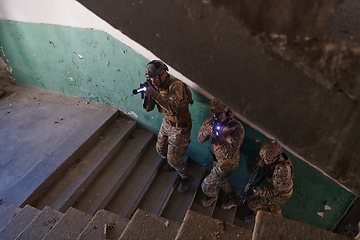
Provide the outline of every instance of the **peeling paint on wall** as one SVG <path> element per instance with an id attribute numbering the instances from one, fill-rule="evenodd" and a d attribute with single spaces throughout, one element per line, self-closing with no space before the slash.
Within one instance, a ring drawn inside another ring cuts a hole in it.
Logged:
<path id="1" fill-rule="evenodd" d="M 10 75 L 16 79 L 15 83 L 25 86 L 39 88 L 92 102 L 109 105 L 120 109 L 130 117 L 144 125 L 145 128 L 157 134 L 162 121 L 163 115 L 155 111 L 147 114 L 142 108 L 142 101 L 140 97 L 132 94 L 132 90 L 145 81 L 145 66 L 150 61 L 139 54 L 107 33 L 96 30 L 50 25 L 17 22 L 0 20 L 0 46 L 4 47 L 3 51 L 9 66 L 16 70 Z M 195 103 L 189 108 L 193 114 L 193 126 L 192 136 L 194 148 L 190 147 L 188 153 L 201 164 L 206 162 L 208 156 L 197 152 L 197 133 L 203 120 L 208 114 L 209 99 L 191 89 Z"/>
<path id="2" fill-rule="evenodd" d="M 127 112 L 124 114 L 129 115 L 130 115 L 136 118 L 137 120 L 138 118 L 138 116 L 135 112 L 131 111 L 132 112 Z"/>
<path id="3" fill-rule="evenodd" d="M 12 73 L 12 69 L 11 68 L 7 66 L 2 57 L 0 57 L 0 79 L 10 79 L 9 73 L 10 74 Z"/>

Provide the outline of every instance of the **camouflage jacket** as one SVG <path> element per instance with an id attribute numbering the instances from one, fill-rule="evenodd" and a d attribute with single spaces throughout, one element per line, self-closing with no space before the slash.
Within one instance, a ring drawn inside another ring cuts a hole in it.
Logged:
<path id="1" fill-rule="evenodd" d="M 211 138 L 212 148 L 217 160 L 221 160 L 227 158 L 234 158 L 240 154 L 239 150 L 243 140 L 245 133 L 244 129 L 241 123 L 232 117 L 227 123 L 225 123 L 218 137 L 211 137 L 213 133 L 210 133 L 211 125 L 211 120 L 213 116 L 210 114 L 206 119 L 202 125 L 198 135 L 198 140 L 201 144 L 205 142 Z"/>
<path id="2" fill-rule="evenodd" d="M 156 104 L 159 112 L 163 114 L 170 120 L 174 122 L 186 122 L 191 118 L 189 110 L 189 104 L 193 104 L 192 95 L 187 85 L 179 80 L 169 75 L 168 75 L 161 88 L 155 88 L 159 94 L 157 94 L 148 99 L 148 102 L 144 108 L 147 112 L 153 110 Z"/>
<path id="3" fill-rule="evenodd" d="M 293 186 L 294 167 L 289 157 L 284 153 L 282 153 L 281 157 L 276 164 L 273 172 L 271 176 L 267 178 L 268 183 L 266 186 L 262 187 L 256 189 L 256 195 L 263 197 L 271 197 L 276 195 L 282 192 L 285 192 L 291 190 Z M 264 169 L 265 173 L 269 168 L 269 165 L 265 165 Z"/>

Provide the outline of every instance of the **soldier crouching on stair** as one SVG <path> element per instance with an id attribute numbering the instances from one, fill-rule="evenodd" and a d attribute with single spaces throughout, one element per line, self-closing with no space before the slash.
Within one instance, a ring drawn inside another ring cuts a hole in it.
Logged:
<path id="1" fill-rule="evenodd" d="M 234 206 L 237 206 L 237 203 L 235 191 L 228 178 L 232 172 L 238 168 L 240 156 L 240 149 L 245 133 L 244 129 L 241 123 L 234 119 L 234 115 L 233 111 L 215 98 L 210 103 L 210 114 L 206 119 L 202 125 L 198 137 L 198 141 L 202 143 L 206 142 L 211 136 L 211 140 L 213 151 L 213 157 L 210 163 L 211 171 L 209 175 L 204 179 L 201 186 L 203 191 L 207 197 L 202 202 L 203 207 L 207 207 L 217 200 L 218 196 L 216 188 L 219 184 L 229 200 L 221 205 L 223 209 L 229 209 Z"/>
<path id="2" fill-rule="evenodd" d="M 263 168 L 264 172 L 264 178 L 266 177 L 268 182 L 266 186 L 258 188 L 250 188 L 245 192 L 245 196 L 247 199 L 248 206 L 251 210 L 245 215 L 244 219 L 246 222 L 250 222 L 254 220 L 257 211 L 264 207 L 268 207 L 271 213 L 282 216 L 280 205 L 285 203 L 291 196 L 293 192 L 293 185 L 294 167 L 289 157 L 284 153 L 280 144 L 277 140 L 269 140 L 263 143 L 259 152 L 259 156 L 255 159 L 254 164 L 258 164 L 262 161 L 265 163 Z M 260 181 L 257 185 L 261 184 L 261 179 Z M 254 198 L 248 198 L 254 195 Z"/>
<path id="3" fill-rule="evenodd" d="M 179 193 L 187 190 L 194 178 L 190 174 L 187 166 L 187 162 L 183 161 L 183 156 L 190 142 L 190 136 L 192 125 L 191 116 L 189 110 L 189 104 L 193 104 L 192 95 L 187 85 L 179 80 L 167 74 L 168 68 L 162 61 L 154 60 L 147 64 L 145 71 L 145 76 L 150 83 L 146 92 L 143 104 L 144 109 L 148 112 L 153 110 L 156 105 L 159 112 L 165 115 L 157 137 L 156 149 L 160 156 L 167 159 L 168 164 L 174 168 L 180 176 L 182 180 L 178 188 Z"/>

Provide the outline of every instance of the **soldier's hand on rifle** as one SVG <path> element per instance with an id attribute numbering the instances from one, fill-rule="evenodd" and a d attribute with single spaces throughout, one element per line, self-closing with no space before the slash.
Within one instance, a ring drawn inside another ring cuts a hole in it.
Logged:
<path id="1" fill-rule="evenodd" d="M 146 95 L 144 96 L 151 97 L 155 94 L 159 94 L 158 93 L 153 87 L 152 84 L 148 84 L 148 88 L 146 92 L 144 94 Z"/>
<path id="2" fill-rule="evenodd" d="M 255 193 L 255 192 L 253 188 L 249 188 L 244 194 L 245 198 L 248 198 L 254 195 Z"/>
<path id="3" fill-rule="evenodd" d="M 215 131 L 214 133 L 213 128 L 211 124 L 210 123 L 207 129 L 209 136 L 210 134 L 212 138 L 216 138 Z"/>

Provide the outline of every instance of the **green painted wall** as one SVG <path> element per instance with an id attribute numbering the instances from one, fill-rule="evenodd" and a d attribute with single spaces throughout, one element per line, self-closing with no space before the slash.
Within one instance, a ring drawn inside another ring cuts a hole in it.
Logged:
<path id="1" fill-rule="evenodd" d="M 138 95 L 132 96 L 132 89 L 137 88 L 139 84 L 145 81 L 144 69 L 149 60 L 139 54 L 105 32 L 95 30 L 0 20 L 0 44 L 2 57 L 7 65 L 12 69 L 11 77 L 15 80 L 15 84 L 44 90 L 84 100 L 108 105 L 118 108 L 140 123 L 145 128 L 157 134 L 163 116 L 156 111 L 146 113 L 142 108 L 142 101 Z M 290 199 L 282 208 L 284 217 L 306 223 L 322 229 L 332 230 L 351 204 L 355 196 L 315 169 L 294 156 L 288 153 L 295 166 L 294 193 Z M 231 175 L 231 181 L 236 188 L 243 189 L 251 172 L 251 162 L 256 156 L 261 145 L 267 138 L 243 122 L 246 134 L 241 150 L 241 159 L 240 168 Z M 192 90 L 195 103 L 190 108 L 193 121 L 192 140 L 187 153 L 191 158 L 201 164 L 207 164 L 211 156 L 206 146 L 210 146 L 209 142 L 202 145 L 198 143 L 197 136 L 202 122 L 209 113 L 209 99 Z M 331 206 L 331 210 L 324 210 L 325 205 Z M 317 212 L 324 212 L 324 216 L 320 217 Z"/>

